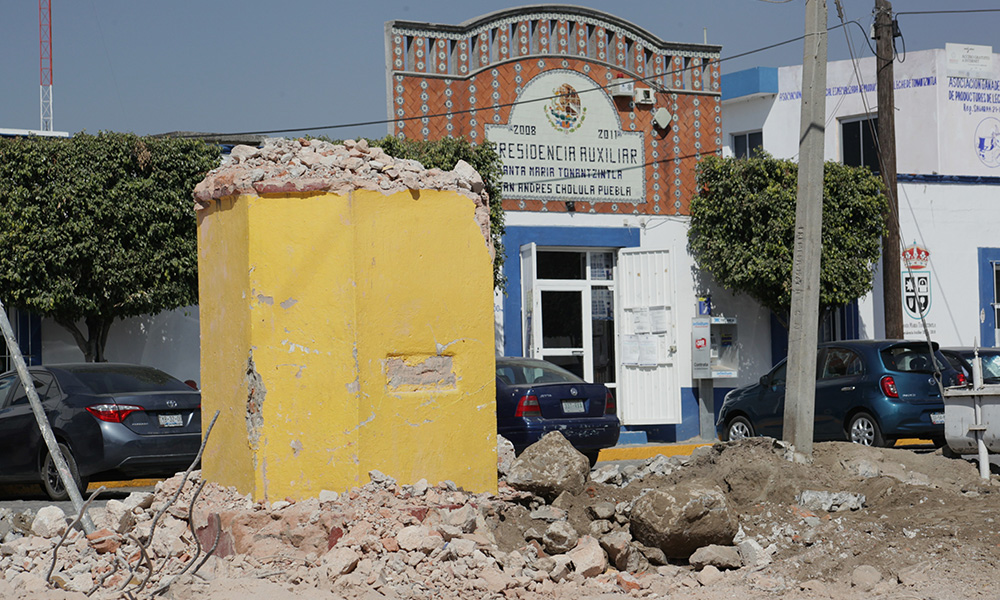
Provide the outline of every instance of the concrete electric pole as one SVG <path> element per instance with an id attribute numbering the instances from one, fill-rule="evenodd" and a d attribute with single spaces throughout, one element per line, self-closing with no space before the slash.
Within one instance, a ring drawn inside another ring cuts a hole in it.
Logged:
<path id="1" fill-rule="evenodd" d="M 883 238 L 882 255 L 883 311 L 885 326 L 885 338 L 900 339 L 904 338 L 902 314 L 901 277 L 900 257 L 901 253 L 899 231 L 894 113 L 894 58 L 893 41 L 895 29 L 891 3 L 886 0 L 875 0 L 875 24 L 877 79 L 877 111 L 878 123 L 877 136 L 880 168 L 886 190 L 888 205 L 885 219 L 887 231 Z"/>
<path id="2" fill-rule="evenodd" d="M 818 336 L 821 242 L 824 163 L 825 103 L 827 56 L 827 0 L 807 0 L 803 67 L 797 204 L 794 240 L 789 341 L 785 397 L 783 438 L 793 444 L 799 452 L 811 457 L 813 439 L 815 404 L 816 355 Z"/>

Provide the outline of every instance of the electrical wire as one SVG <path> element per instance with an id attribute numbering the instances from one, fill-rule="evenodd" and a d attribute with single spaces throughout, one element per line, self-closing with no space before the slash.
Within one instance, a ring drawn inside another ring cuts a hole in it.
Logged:
<path id="1" fill-rule="evenodd" d="M 444 118 L 465 114 L 472 114 L 533 103 L 546 101 L 559 97 L 559 94 L 527 100 L 519 100 L 503 103 L 498 103 L 483 107 L 449 111 L 442 113 L 438 113 L 365 121 L 320 126 L 220 133 L 215 135 L 235 136 L 248 135 L 266 135 L 282 133 L 300 133 L 323 130 L 361 127 L 436 118 Z M 693 65 L 642 77 L 633 77 L 632 81 L 646 83 L 660 92 L 669 92 L 673 88 L 665 88 L 651 80 L 675 75 L 695 68 Z M 802 35 L 796 37 L 717 60 L 718 63 L 745 57 L 803 40 L 808 36 Z M 608 90 L 619 85 L 617 82 L 576 91 L 579 94 Z M 855 22 L 851 21 L 827 29 L 827 33 Z M 202 137 L 201 134 L 181 134 L 176 137 Z"/>
<path id="2" fill-rule="evenodd" d="M 897 239 L 900 254 L 904 253 L 906 247 L 900 227 L 900 216 L 898 204 L 898 182 L 895 187 L 889 185 L 890 181 L 885 181 L 886 194 L 889 199 L 889 218 L 895 222 L 897 232 Z M 875 142 L 879 165 L 882 173 L 886 173 L 886 167 L 887 161 L 880 141 L 871 119 L 867 119 L 868 126 L 872 129 L 872 135 Z M 924 311 L 920 304 L 919 299 L 915 299 L 914 306 L 919 316 L 925 339 L 933 356 L 933 347 L 929 329 Z M 852 64 L 859 82 L 863 89 L 859 65 L 854 53 L 853 45 L 848 37 L 847 42 Z M 904 196 L 915 225 L 918 237 L 924 242 L 923 235 L 916 220 L 914 210 L 908 196 L 903 188 Z M 942 376 L 935 363 L 935 379 L 943 396 Z M 912 280 L 913 272 L 909 261 L 904 261 L 907 276 Z M 867 115 L 872 113 L 863 92 L 861 97 Z M 843 20 L 841 9 L 841 0 L 835 0 L 838 8 L 838 13 Z M 947 299 L 947 294 L 942 292 L 946 306 L 950 306 Z M 892 19 L 890 13 L 890 27 L 894 28 Z M 892 40 L 895 55 L 895 41 L 894 36 Z M 900 34 L 902 40 L 905 48 L 905 38 Z M 888 35 L 893 35 L 892 30 Z"/>

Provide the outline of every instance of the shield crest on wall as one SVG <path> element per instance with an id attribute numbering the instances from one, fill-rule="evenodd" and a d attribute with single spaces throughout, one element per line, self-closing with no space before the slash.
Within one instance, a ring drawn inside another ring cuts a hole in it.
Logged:
<path id="1" fill-rule="evenodd" d="M 931 278 L 929 272 L 915 272 L 909 273 L 903 272 L 902 277 L 902 287 L 904 308 L 909 316 L 914 319 L 919 319 L 922 315 L 926 318 L 931 302 Z"/>

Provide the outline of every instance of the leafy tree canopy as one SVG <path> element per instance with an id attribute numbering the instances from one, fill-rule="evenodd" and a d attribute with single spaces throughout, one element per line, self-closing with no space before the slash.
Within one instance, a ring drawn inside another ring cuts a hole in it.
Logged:
<path id="1" fill-rule="evenodd" d="M 6 305 L 51 318 L 71 332 L 88 361 L 102 361 L 108 331 L 115 318 L 152 314 L 197 303 L 197 238 L 191 191 L 207 172 L 219 164 L 220 147 L 193 140 L 145 137 L 107 132 L 96 135 L 79 134 L 69 138 L 28 137 L 0 139 L 0 297 Z M 87 336 L 76 325 L 82 320 L 87 325 Z"/>
<path id="2" fill-rule="evenodd" d="M 797 164 L 761 153 L 751 158 L 738 159 L 710 156 L 700 163 L 697 176 L 699 194 L 690 202 L 691 224 L 688 235 L 689 247 L 700 269 L 709 272 L 721 286 L 737 293 L 745 293 L 773 312 L 786 324 L 791 302 L 791 281 L 797 189 Z M 868 293 L 872 288 L 874 273 L 880 254 L 881 238 L 885 231 L 884 215 L 887 209 L 882 182 L 867 169 L 826 162 L 824 170 L 820 304 L 822 310 L 844 305 Z"/>
<path id="3" fill-rule="evenodd" d="M 490 221 L 491 236 L 496 252 L 496 256 L 493 264 L 494 286 L 502 291 L 505 287 L 505 279 L 501 273 L 504 260 L 504 250 L 502 239 L 505 230 L 501 191 L 502 162 L 491 141 L 473 145 L 469 140 L 450 137 L 432 141 L 416 140 L 388 136 L 378 140 L 367 140 L 370 146 L 380 147 L 389 155 L 397 158 L 417 160 L 426 168 L 439 168 L 443 170 L 452 170 L 459 160 L 463 160 L 475 168 L 482 178 L 489 197 Z"/>

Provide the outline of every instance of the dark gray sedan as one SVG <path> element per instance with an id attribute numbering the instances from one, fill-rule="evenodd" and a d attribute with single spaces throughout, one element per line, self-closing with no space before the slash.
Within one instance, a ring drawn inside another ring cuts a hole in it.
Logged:
<path id="1" fill-rule="evenodd" d="M 29 367 L 30 375 L 56 438 L 79 487 L 84 490 L 88 482 L 124 478 L 168 476 L 187 468 L 197 455 L 201 439 L 200 392 L 170 375 L 151 367 L 130 364 L 80 363 Z M 65 500 L 68 496 L 42 437 L 22 383 L 15 371 L 0 375 L 0 483 L 40 482 L 44 491 L 54 500 Z"/>

